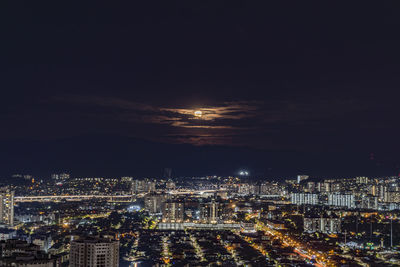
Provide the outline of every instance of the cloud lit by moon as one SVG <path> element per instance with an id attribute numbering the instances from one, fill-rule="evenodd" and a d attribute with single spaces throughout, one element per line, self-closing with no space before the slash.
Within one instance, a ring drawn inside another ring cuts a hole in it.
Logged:
<path id="1" fill-rule="evenodd" d="M 362 103 L 353 103 L 349 105 L 341 99 L 320 99 L 316 101 L 312 98 L 306 98 L 296 104 L 284 99 L 267 106 L 264 102 L 248 101 L 234 101 L 199 105 L 188 107 L 173 105 L 168 106 L 145 103 L 139 103 L 121 98 L 116 98 L 93 96 L 69 95 L 56 98 L 51 101 L 72 103 L 83 108 L 95 106 L 98 110 L 95 120 L 108 120 L 127 128 L 131 125 L 139 125 L 131 135 L 141 135 L 141 131 L 152 131 L 147 129 L 157 129 L 161 134 L 154 135 L 146 134 L 147 139 L 177 143 L 187 143 L 196 145 L 211 144 L 225 144 L 242 145 L 244 139 L 254 142 L 261 142 L 270 146 L 274 146 L 264 139 L 260 140 L 262 135 L 282 136 L 283 133 L 276 130 L 283 125 L 290 131 L 294 131 L 299 127 L 305 127 L 325 118 L 339 117 L 350 112 L 357 112 L 366 108 Z M 84 116 L 93 116 L 90 112 Z M 334 105 L 335 109 L 329 108 Z M 313 112 L 319 110 L 324 112 Z"/>
<path id="2" fill-rule="evenodd" d="M 197 110 L 194 112 L 194 116 L 200 118 L 202 118 L 202 114 L 203 115 L 201 110 Z"/>

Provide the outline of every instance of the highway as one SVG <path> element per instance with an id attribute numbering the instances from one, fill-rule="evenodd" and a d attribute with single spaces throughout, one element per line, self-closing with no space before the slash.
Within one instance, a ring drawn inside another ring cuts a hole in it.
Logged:
<path id="1" fill-rule="evenodd" d="M 14 197 L 14 201 L 18 203 L 19 202 L 57 202 L 62 200 L 71 201 L 77 201 L 93 199 L 102 199 L 106 200 L 110 202 L 131 202 L 135 200 L 136 199 L 136 195 L 50 195 L 46 196 L 18 196 Z"/>

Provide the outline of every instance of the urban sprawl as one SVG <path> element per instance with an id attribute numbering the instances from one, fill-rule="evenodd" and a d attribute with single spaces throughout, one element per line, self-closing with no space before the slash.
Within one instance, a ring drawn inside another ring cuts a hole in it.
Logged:
<path id="1" fill-rule="evenodd" d="M 275 181 L 250 177 L 249 171 L 240 171 L 237 176 L 171 177 L 171 170 L 167 168 L 163 178 L 138 178 L 130 177 L 106 178 L 76 178 L 67 173 L 54 174 L 49 177 L 40 177 L 24 174 L 14 174 L 0 190 L 0 266 L 50 267 L 57 266 L 95 266 L 99 267 L 132 266 L 342 266 L 400 266 L 400 177 L 362 177 L 330 179 L 319 179 L 305 175 Z"/>

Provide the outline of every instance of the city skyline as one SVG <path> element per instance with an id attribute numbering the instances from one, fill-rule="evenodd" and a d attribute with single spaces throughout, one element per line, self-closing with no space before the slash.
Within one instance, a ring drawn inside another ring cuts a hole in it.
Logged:
<path id="1" fill-rule="evenodd" d="M 400 47 L 398 6 L 392 2 L 256 1 L 141 1 L 96 3 L 4 1 L 0 13 L 0 84 L 2 89 L 0 101 L 0 266 L 55 267 L 283 266 L 287 267 L 400 266 L 400 108 Z"/>
<path id="2" fill-rule="evenodd" d="M 250 181 L 246 170 L 241 171 L 238 176 L 217 176 L 182 178 L 172 178 L 168 169 L 163 178 L 153 178 L 137 179 L 133 177 L 75 177 L 69 173 L 54 173 L 49 179 L 27 175 L 15 175 L 13 182 L 1 190 L 3 216 L 0 227 L 2 253 L 0 264 L 10 264 L 21 261 L 33 267 L 44 262 L 48 266 L 108 267 L 155 266 L 162 264 L 169 266 L 184 264 L 194 265 L 227 264 L 231 266 L 242 266 L 249 263 L 261 266 L 274 266 L 278 264 L 325 266 L 335 266 L 346 264 L 351 266 L 380 265 L 396 266 L 400 263 L 399 250 L 399 231 L 400 189 L 398 177 L 352 177 L 344 179 L 325 179 L 317 181 L 304 174 L 285 181 Z M 30 256 L 22 259 L 12 250 L 16 248 Z"/>

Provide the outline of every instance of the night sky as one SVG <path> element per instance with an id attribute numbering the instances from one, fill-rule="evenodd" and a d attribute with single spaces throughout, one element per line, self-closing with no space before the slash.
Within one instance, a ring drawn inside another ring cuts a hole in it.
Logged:
<path id="1" fill-rule="evenodd" d="M 42 5 L 33 1 L 1 3 L 0 82 L 1 86 L 0 175 L 20 172 L 41 175 L 56 171 L 69 171 L 76 175 L 161 175 L 164 167 L 172 167 L 175 175 L 232 174 L 245 167 L 258 177 L 283 177 L 304 173 L 320 177 L 344 177 L 352 175 L 397 175 L 400 162 L 399 90 L 400 86 L 400 18 L 395 1 L 375 2 L 371 5 L 365 2 L 289 1 L 270 3 L 243 1 L 169 1 L 134 3 L 75 3 L 54 1 Z M 194 117 L 194 111 L 202 111 L 202 117 Z"/>

